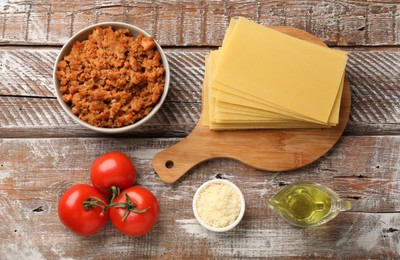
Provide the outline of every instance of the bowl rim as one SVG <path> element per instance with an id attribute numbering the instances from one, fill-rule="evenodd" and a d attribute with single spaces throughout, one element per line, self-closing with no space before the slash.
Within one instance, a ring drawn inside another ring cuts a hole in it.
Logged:
<path id="1" fill-rule="evenodd" d="M 151 37 L 151 35 L 139 27 L 127 23 L 119 22 L 101 22 L 86 27 L 80 30 L 67 40 L 67 41 L 63 46 L 58 54 L 54 64 L 52 73 L 53 79 L 53 86 L 56 96 L 58 102 L 69 117 L 73 119 L 77 123 L 87 128 L 101 133 L 112 134 L 116 134 L 128 132 L 144 124 L 153 117 L 163 104 L 169 91 L 170 79 L 170 69 L 168 60 L 163 50 L 156 40 L 155 41 L 157 49 L 160 53 L 163 66 L 165 70 L 165 82 L 163 92 L 159 100 L 147 116 L 132 124 L 117 128 L 106 128 L 94 126 L 82 120 L 72 113 L 70 106 L 63 101 L 59 89 L 59 81 L 56 75 L 58 62 L 62 60 L 70 51 L 74 43 L 78 40 L 82 40 L 87 39 L 87 37 L 96 27 L 100 27 L 104 28 L 110 26 L 114 29 L 120 29 L 124 28 L 129 30 L 135 36 L 140 33 L 147 37 Z"/>
<path id="2" fill-rule="evenodd" d="M 239 188 L 232 182 L 228 180 L 224 179 L 214 179 L 208 181 L 204 183 L 197 189 L 193 198 L 193 201 L 192 206 L 195 217 L 200 224 L 205 228 L 211 231 L 216 232 L 225 232 L 231 230 L 237 226 L 241 221 L 244 215 L 245 211 L 245 200 L 243 194 Z M 219 227 L 213 227 L 205 223 L 201 218 L 197 210 L 197 199 L 201 191 L 206 187 L 215 183 L 220 183 L 228 185 L 232 187 L 236 191 L 239 196 L 241 207 L 239 214 L 235 221 L 229 225 L 225 227 L 217 228 Z"/>

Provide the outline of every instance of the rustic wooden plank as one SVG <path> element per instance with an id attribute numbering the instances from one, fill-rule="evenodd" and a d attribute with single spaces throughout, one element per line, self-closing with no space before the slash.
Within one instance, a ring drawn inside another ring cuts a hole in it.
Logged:
<path id="1" fill-rule="evenodd" d="M 371 137 L 354 137 L 345 137 L 332 151 L 318 161 L 304 168 L 286 173 L 267 172 L 255 170 L 229 159 L 218 159 L 206 162 L 198 166 L 174 185 L 165 185 L 155 174 L 150 162 L 155 153 L 181 139 L 137 139 L 101 138 L 4 139 L 0 139 L 0 158 L 8 158 L 0 163 L 0 235 L 1 239 L 0 250 L 6 259 L 44 258 L 82 259 L 107 257 L 118 260 L 125 257 L 194 258 L 208 257 L 213 258 L 280 257 L 353 258 L 399 258 L 400 246 L 398 242 L 400 238 L 400 193 L 400 156 L 398 152 L 400 141 L 399 136 Z M 76 183 L 89 183 L 90 163 L 102 153 L 116 150 L 124 152 L 132 158 L 138 170 L 138 183 L 152 190 L 159 199 L 161 210 L 160 219 L 150 234 L 140 238 L 130 238 L 117 232 L 110 223 L 96 235 L 84 238 L 73 235 L 61 225 L 57 217 L 57 202 L 66 189 Z M 342 213 L 334 220 L 320 227 L 309 229 L 295 228 L 286 223 L 266 206 L 266 201 L 284 186 L 297 181 L 316 181 L 333 188 L 340 196 L 350 199 L 353 205 L 353 211 Z M 214 178 L 226 178 L 237 184 L 243 192 L 247 203 L 247 211 L 241 224 L 234 230 L 225 234 L 208 233 L 195 221 L 191 208 L 191 201 L 195 191 L 203 182 Z"/>
<path id="2" fill-rule="evenodd" d="M 105 135 L 86 129 L 76 123 L 71 119 L 65 113 L 54 98 L 32 98 L 10 97 L 0 97 L 0 137 L 5 138 L 48 137 L 96 137 Z M 166 101 L 164 105 L 153 119 L 129 133 L 118 135 L 118 137 L 185 137 L 193 130 L 199 119 L 201 108 L 200 102 L 174 102 Z M 398 123 L 369 121 L 365 122 L 350 119 L 343 135 L 398 135 L 400 131 L 400 127 Z"/>
<path id="3" fill-rule="evenodd" d="M 400 57 L 399 53 L 388 51 L 380 53 L 373 51 L 349 51 L 349 58 L 346 72 L 351 83 L 352 97 L 352 108 L 350 116 L 350 120 L 354 127 L 347 134 L 361 134 L 357 129 L 362 129 L 363 125 L 372 125 L 378 121 L 385 125 L 382 129 L 376 128 L 377 132 L 386 132 L 386 125 L 394 124 L 400 120 L 400 86 L 399 75 Z M 399 129 L 395 133 L 399 134 Z"/>
<path id="4" fill-rule="evenodd" d="M 5 48 L 0 50 L 0 96 L 20 96 L 43 97 L 55 97 L 55 92 L 53 89 L 53 80 L 52 76 L 54 63 L 59 52 L 59 49 L 39 48 Z M 171 68 L 171 88 L 179 91 L 172 91 L 168 99 L 176 101 L 201 101 L 201 89 L 204 73 L 204 56 L 211 50 L 188 50 L 166 49 L 167 57 Z"/>
<path id="5" fill-rule="evenodd" d="M 378 1 L 348 0 L 339 2 L 314 0 L 310 1 L 298 0 L 282 1 L 284 0 L 272 1 L 254 0 L 238 1 L 198 0 L 194 1 L 182 0 L 166 1 L 138 0 L 140 1 L 115 0 L 96 2 L 85 0 L 69 2 L 43 0 L 31 1 L 25 0 L 21 1 L 5 0 L 0 3 L 0 44 L 4 45 L 17 44 L 40 45 L 59 45 L 65 43 L 68 38 L 81 29 L 94 23 L 105 21 L 118 21 L 134 24 L 155 35 L 162 45 L 175 46 L 200 46 L 220 45 L 227 25 L 232 17 L 243 16 L 266 25 L 285 25 L 298 27 L 314 34 L 331 46 L 346 46 L 363 45 L 367 46 L 382 45 L 398 45 L 400 41 L 400 3 L 396 1 L 390 1 L 382 0 Z"/>
<path id="6" fill-rule="evenodd" d="M 83 134 L 87 136 L 96 134 L 81 128 L 69 119 L 57 104 L 52 86 L 52 67 L 59 50 L 51 48 L 12 48 L 0 48 L 0 124 L 2 137 L 28 136 L 32 133 L 36 136 L 60 136 L 60 134 L 75 135 Z M 370 49 L 350 50 L 347 74 L 351 84 L 352 98 L 352 108 L 349 123 L 345 133 L 356 135 L 367 134 L 371 135 L 382 134 L 400 134 L 400 52 L 395 49 L 386 49 L 380 50 Z M 167 48 L 166 52 L 171 68 L 171 81 L 170 90 L 165 104 L 155 119 L 133 133 L 135 135 L 154 135 L 159 137 L 164 136 L 168 133 L 172 136 L 186 136 L 193 128 L 197 122 L 201 111 L 201 89 L 204 72 L 204 57 L 211 49 L 190 49 L 180 50 Z"/>
<path id="7" fill-rule="evenodd" d="M 52 74 L 53 67 L 59 51 L 53 50 L 46 50 L 43 52 L 36 49 L 16 50 L 11 49 L 11 50 L 7 49 L 0 51 L 0 70 L 1 74 L 0 79 L 0 95 L 12 95 L 46 97 L 55 97 L 55 93 L 52 88 L 53 85 Z"/>
<path id="8" fill-rule="evenodd" d="M 55 98 L 28 98 L 6 97 L 0 97 L 0 138 L 25 137 L 42 137 L 51 136 L 55 137 L 102 136 L 107 136 L 84 128 L 68 117 Z M 127 134 L 117 135 L 120 137 L 126 136 L 145 137 L 180 137 L 185 136 L 191 132 L 199 117 L 201 106 L 199 103 L 167 101 L 156 115 L 150 121 Z"/>
<path id="9" fill-rule="evenodd" d="M 6 49 L 0 52 L 0 105 L 1 109 L 0 116 L 0 126 L 4 131 L 0 132 L 1 137 L 20 136 L 41 136 L 50 134 L 58 136 L 67 135 L 77 136 L 82 134 L 86 136 L 92 136 L 97 134 L 81 127 L 68 118 L 57 102 L 52 87 L 52 67 L 58 51 L 46 49 L 42 52 L 36 49 L 15 50 Z M 171 65 L 171 89 L 166 102 L 160 111 L 150 123 L 130 133 L 141 136 L 183 136 L 189 133 L 197 121 L 201 108 L 201 88 L 204 71 L 203 61 L 205 52 L 182 51 L 180 52 L 176 51 L 168 51 L 168 58 Z M 29 64 L 23 61 L 30 60 Z"/>

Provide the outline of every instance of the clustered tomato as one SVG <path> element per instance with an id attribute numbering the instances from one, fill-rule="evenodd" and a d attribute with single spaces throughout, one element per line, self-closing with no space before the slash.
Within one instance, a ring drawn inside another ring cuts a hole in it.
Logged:
<path id="1" fill-rule="evenodd" d="M 159 214 L 159 206 L 156 197 L 148 190 L 140 186 L 133 186 L 124 190 L 119 196 L 115 198 L 110 209 L 110 218 L 113 225 L 116 228 L 121 232 L 127 235 L 134 236 L 141 236 L 150 231 L 158 218 Z"/>
<path id="2" fill-rule="evenodd" d="M 61 221 L 64 225 L 74 232 L 80 235 L 90 235 L 95 233 L 101 229 L 105 224 L 108 218 L 109 212 L 106 208 L 108 204 L 106 199 L 95 189 L 91 186 L 86 184 L 77 184 L 66 191 L 60 199 L 58 209 L 58 214 Z"/>
<path id="3" fill-rule="evenodd" d="M 94 187 L 99 191 L 106 194 L 110 194 L 112 192 L 110 190 L 112 186 L 118 187 L 121 191 L 122 190 L 131 186 L 135 183 L 136 179 L 136 170 L 130 158 L 126 155 L 120 152 L 111 152 L 103 155 L 97 158 L 93 163 L 90 171 L 90 175 L 91 181 Z"/>
<path id="4" fill-rule="evenodd" d="M 152 192 L 145 188 L 140 186 L 134 186 L 136 179 L 136 170 L 133 163 L 127 155 L 119 152 L 111 152 L 101 156 L 94 161 L 91 167 L 90 175 L 92 186 L 85 184 L 79 184 L 72 187 L 66 191 L 59 201 L 58 210 L 58 214 L 62 223 L 72 231 L 80 235 L 90 235 L 99 231 L 105 224 L 109 216 L 114 227 L 124 234 L 132 236 L 141 236 L 147 233 L 151 230 L 158 218 L 159 214 L 159 207 L 157 199 Z M 111 194 L 110 202 L 104 196 L 109 196 Z"/>

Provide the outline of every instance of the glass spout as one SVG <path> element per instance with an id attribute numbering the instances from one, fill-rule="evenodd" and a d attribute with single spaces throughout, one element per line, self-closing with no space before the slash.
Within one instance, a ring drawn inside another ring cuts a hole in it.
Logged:
<path id="1" fill-rule="evenodd" d="M 278 201 L 274 199 L 275 197 L 275 196 L 270 199 L 268 201 L 269 208 L 270 208 L 275 211 L 278 212 L 282 209 L 282 204 Z"/>
<path id="2" fill-rule="evenodd" d="M 350 201 L 343 200 L 339 199 L 341 200 L 338 200 L 338 205 L 339 211 L 347 211 L 351 210 L 352 206 Z"/>

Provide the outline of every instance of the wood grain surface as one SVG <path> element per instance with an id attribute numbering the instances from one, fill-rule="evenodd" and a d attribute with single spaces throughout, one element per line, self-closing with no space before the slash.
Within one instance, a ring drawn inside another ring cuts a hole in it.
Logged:
<path id="1" fill-rule="evenodd" d="M 370 258 L 397 257 L 400 249 L 399 238 L 399 156 L 396 152 L 400 144 L 400 137 L 343 137 L 338 145 L 321 160 L 297 171 L 282 174 L 255 170 L 234 161 L 226 159 L 210 161 L 193 170 L 174 185 L 166 185 L 161 182 L 151 166 L 150 161 L 154 154 L 180 139 L 148 139 L 80 138 L 3 139 L 0 143 L 0 158 L 8 158 L 0 164 L 1 177 L 0 182 L 1 236 L 0 252 L 7 252 L 8 259 L 26 258 L 37 256 L 46 259 L 67 257 L 77 259 L 100 258 L 106 256 L 111 259 L 147 256 L 171 258 L 212 256 L 212 258 L 243 257 L 287 256 L 353 258 L 361 257 L 360 252 L 367 252 Z M 138 172 L 138 183 L 150 188 L 159 199 L 161 211 L 160 218 L 152 232 L 141 238 L 130 238 L 115 231 L 110 222 L 100 233 L 87 238 L 73 235 L 57 220 L 57 201 L 66 189 L 76 183 L 89 183 L 90 162 L 105 151 L 120 150 L 133 158 Z M 265 206 L 267 199 L 277 192 L 284 186 L 298 180 L 300 175 L 303 181 L 315 181 L 330 186 L 341 196 L 350 200 L 354 206 L 352 212 L 341 213 L 335 220 L 318 228 L 304 230 L 292 227 Z M 204 182 L 213 178 L 222 178 L 230 180 L 239 186 L 245 196 L 247 207 L 243 222 L 233 231 L 223 234 L 214 234 L 206 231 L 197 223 L 191 210 L 191 200 L 196 189 Z"/>
<path id="2" fill-rule="evenodd" d="M 0 49 L 0 102 L 2 109 L 0 124 L 1 128 L 0 137 L 52 136 L 71 135 L 95 136 L 99 135 L 77 125 L 63 113 L 56 100 L 52 84 L 52 69 L 59 50 L 51 48 L 4 47 Z M 347 49 L 349 56 L 346 74 L 350 82 L 352 97 L 352 104 L 349 122 L 345 131 L 345 135 L 353 134 L 358 135 L 395 135 L 400 133 L 400 95 L 399 91 L 400 81 L 400 52 L 396 49 L 379 49 L 364 48 L 360 50 Z M 170 90 L 165 103 L 155 118 L 138 130 L 127 135 L 134 136 L 156 136 L 161 137 L 168 136 L 183 137 L 190 133 L 198 121 L 201 109 L 201 89 L 204 73 L 204 57 L 211 49 L 167 49 L 166 53 L 171 67 L 171 81 Z"/>
<path id="3" fill-rule="evenodd" d="M 224 33 L 232 17 L 243 16 L 265 25 L 280 25 L 291 26 L 308 31 L 324 41 L 329 45 L 350 46 L 379 46 L 383 45 L 388 46 L 400 44 L 400 3 L 396 1 L 383 0 L 375 1 L 353 0 L 337 1 L 305 0 L 272 1 L 244 0 L 225 1 L 213 0 L 209 1 L 201 0 L 190 1 L 186 0 L 159 1 L 145 0 L 134 1 L 124 0 L 95 1 L 85 0 L 71 2 L 44 0 L 23 0 L 19 1 L 9 0 L 3 0 L 0 4 L 0 44 L 57 45 L 64 43 L 70 36 L 89 25 L 100 22 L 109 21 L 118 21 L 130 23 L 140 27 L 151 34 L 155 34 L 162 45 L 177 46 L 192 46 L 219 45 L 223 38 Z"/>
<path id="4" fill-rule="evenodd" d="M 218 259 L 271 258 L 400 259 L 400 28 L 400 2 L 387 0 L 366 1 L 358 0 L 332 1 L 312 0 L 266 1 L 256 0 L 235 1 L 141 0 L 136 1 L 120 0 L 95 1 L 1 0 L 0 8 L 0 259 Z M 346 72 L 350 83 L 352 99 L 350 118 L 343 136 L 333 148 L 318 160 L 308 166 L 284 173 L 257 170 L 230 159 L 218 159 L 207 161 L 191 169 L 188 174 L 172 185 L 163 184 L 150 163 L 155 154 L 179 142 L 191 132 L 199 120 L 201 108 L 201 87 L 204 74 L 204 56 L 220 44 L 230 17 L 243 16 L 265 25 L 284 25 L 297 27 L 315 35 L 331 46 L 348 52 L 349 58 Z M 155 118 L 135 131 L 124 135 L 113 136 L 101 135 L 83 128 L 68 118 L 57 103 L 52 86 L 52 67 L 60 48 L 72 34 L 92 23 L 111 20 L 126 22 L 136 25 L 155 35 L 166 51 L 171 67 L 171 84 L 167 100 Z M 89 171 L 91 163 L 96 157 L 110 151 L 120 151 L 129 155 L 137 167 L 139 183 L 154 192 L 160 202 L 161 215 L 153 230 L 143 237 L 133 238 L 122 235 L 108 223 L 98 234 L 88 237 L 80 237 L 72 234 L 59 221 L 57 215 L 57 202 L 67 188 L 78 183 L 89 183 Z M 293 228 L 266 206 L 266 201 L 283 187 L 298 181 L 315 181 L 332 188 L 341 196 L 350 200 L 354 207 L 323 226 L 307 229 Z M 243 220 L 237 228 L 227 233 L 217 234 L 206 231 L 197 223 L 191 209 L 192 198 L 196 189 L 204 182 L 215 178 L 223 178 L 234 182 L 242 191 L 246 199 L 247 209 Z"/>

